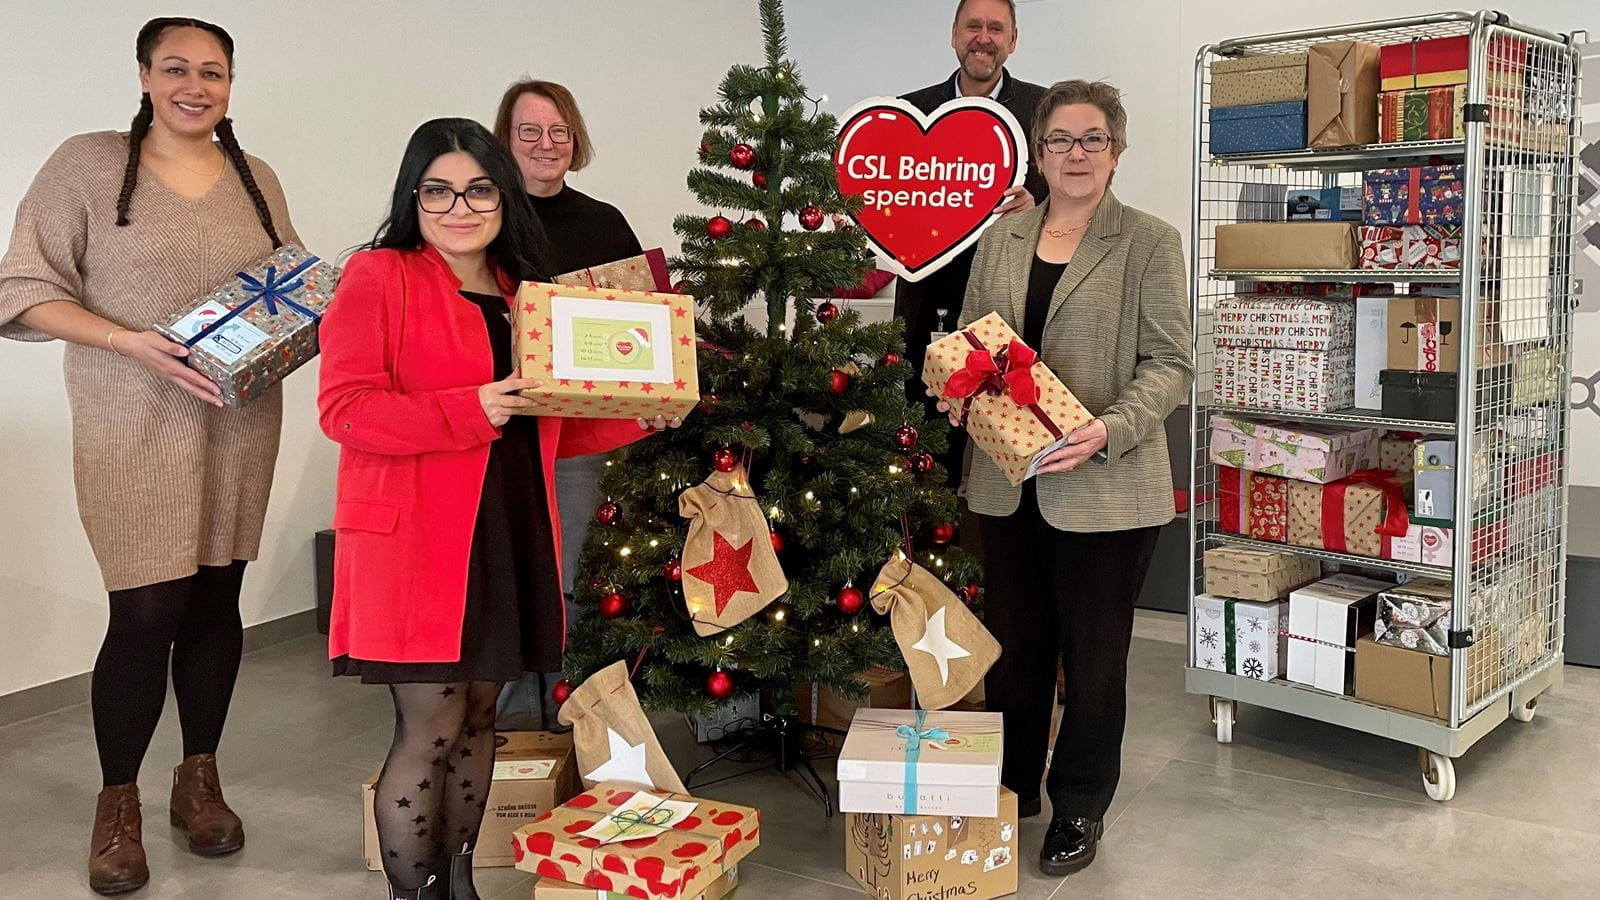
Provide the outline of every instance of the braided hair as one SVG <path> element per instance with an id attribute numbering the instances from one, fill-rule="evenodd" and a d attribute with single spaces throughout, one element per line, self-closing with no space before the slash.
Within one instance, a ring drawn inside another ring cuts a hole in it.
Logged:
<path id="1" fill-rule="evenodd" d="M 197 19 L 181 17 L 161 17 L 150 20 L 140 30 L 136 39 L 136 58 L 141 67 L 147 70 L 151 67 L 154 51 L 167 31 L 173 28 L 197 28 L 213 36 L 220 44 L 228 62 L 230 79 L 233 75 L 234 41 L 220 26 Z M 275 249 L 283 244 L 276 230 L 270 209 L 234 133 L 231 119 L 224 117 L 216 125 L 215 132 L 219 145 L 233 165 L 253 202 L 259 219 Z M 153 121 L 153 104 L 148 93 L 144 93 L 130 128 L 128 156 L 116 205 L 116 226 L 129 225 L 128 212 L 136 185 L 143 141 Z"/>

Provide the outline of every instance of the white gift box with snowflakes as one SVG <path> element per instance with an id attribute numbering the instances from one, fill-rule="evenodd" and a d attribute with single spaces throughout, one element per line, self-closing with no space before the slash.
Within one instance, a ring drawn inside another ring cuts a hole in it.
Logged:
<path id="1" fill-rule="evenodd" d="M 1252 602 L 1201 595 L 1195 597 L 1192 619 L 1194 634 L 1194 666 L 1260 680 L 1271 680 L 1281 676 L 1287 654 L 1287 628 L 1288 606 L 1284 601 Z"/>

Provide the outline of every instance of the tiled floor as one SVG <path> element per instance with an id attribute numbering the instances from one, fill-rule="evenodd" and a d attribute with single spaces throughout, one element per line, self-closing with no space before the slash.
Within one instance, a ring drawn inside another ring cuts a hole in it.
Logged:
<path id="1" fill-rule="evenodd" d="M 1205 699 L 1182 692 L 1182 620 L 1142 614 L 1130 665 L 1130 711 L 1122 784 L 1113 808 L 1102 858 L 1067 882 L 1042 878 L 1031 863 L 1045 824 L 1033 819 L 1022 828 L 1023 897 L 1159 897 L 1402 896 L 1447 891 L 1455 897 L 1595 896 L 1600 873 L 1600 671 L 1568 667 L 1564 692 L 1544 698 L 1532 723 L 1507 722 L 1457 763 L 1459 792 L 1448 806 L 1423 796 L 1412 748 L 1261 710 L 1241 709 L 1232 746 L 1216 745 Z M 230 801 L 246 818 L 250 843 L 232 858 L 206 862 L 180 849 L 166 823 L 168 771 L 179 751 L 172 704 L 144 771 L 146 838 L 154 878 L 138 898 L 377 898 L 384 895 L 381 877 L 363 870 L 360 849 L 359 782 L 380 759 L 389 739 L 389 708 L 382 690 L 327 677 L 321 637 L 309 636 L 247 655 L 221 760 Z M 90 896 L 81 865 L 98 777 L 87 707 L 81 706 L 0 729 L 0 897 L 45 900 Z M 816 802 L 781 776 L 761 774 L 704 792 L 763 809 L 763 846 L 743 868 L 745 897 L 838 898 L 861 896 L 841 867 L 841 818 L 824 819 Z M 530 878 L 511 869 L 479 872 L 484 900 L 528 898 Z M 703 756 L 676 718 L 662 717 L 657 728 L 682 770 Z"/>

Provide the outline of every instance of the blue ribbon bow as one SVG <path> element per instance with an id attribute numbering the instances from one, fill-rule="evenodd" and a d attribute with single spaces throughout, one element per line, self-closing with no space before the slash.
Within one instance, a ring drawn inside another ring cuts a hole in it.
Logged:
<path id="1" fill-rule="evenodd" d="M 895 730 L 896 736 L 905 740 L 904 798 L 904 814 L 915 815 L 918 811 L 917 768 L 923 741 L 928 740 L 944 741 L 950 737 L 948 733 L 943 727 L 924 728 L 927 710 L 917 710 L 915 714 L 915 725 L 900 724 Z"/>
<path id="2" fill-rule="evenodd" d="M 278 302 L 316 323 L 320 320 L 321 314 L 299 304 L 289 294 L 304 286 L 303 273 L 322 260 L 315 256 L 310 256 L 280 277 L 275 265 L 267 265 L 264 282 L 245 272 L 238 272 L 235 276 L 246 289 L 248 297 L 220 318 L 206 326 L 184 342 L 184 347 L 192 347 L 256 303 L 264 301 L 269 315 L 279 315 Z"/>

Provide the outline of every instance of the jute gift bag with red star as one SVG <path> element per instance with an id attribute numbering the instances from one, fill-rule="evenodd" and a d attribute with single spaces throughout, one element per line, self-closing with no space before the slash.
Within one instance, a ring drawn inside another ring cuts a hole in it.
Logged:
<path id="1" fill-rule="evenodd" d="M 686 790 L 678 774 L 664 753 L 632 686 L 626 664 L 619 661 L 592 675 L 575 689 L 560 709 L 558 721 L 573 728 L 578 769 L 586 788 L 606 780 L 682 793 Z"/>
<path id="2" fill-rule="evenodd" d="M 890 615 L 892 631 L 907 665 L 920 708 L 944 709 L 960 701 L 979 684 L 1000 653 L 1000 645 L 968 608 L 933 574 L 913 561 L 900 551 L 883 566 L 874 583 L 871 601 L 876 612 Z"/>
<path id="3" fill-rule="evenodd" d="M 787 591 L 789 585 L 771 543 L 769 526 L 742 465 L 728 472 L 714 472 L 702 483 L 681 493 L 679 501 L 680 515 L 690 520 L 681 561 L 682 583 L 686 606 L 697 634 L 708 637 L 726 630 L 754 615 Z"/>

